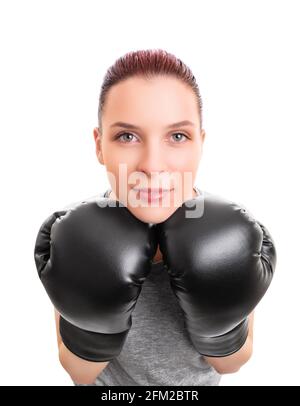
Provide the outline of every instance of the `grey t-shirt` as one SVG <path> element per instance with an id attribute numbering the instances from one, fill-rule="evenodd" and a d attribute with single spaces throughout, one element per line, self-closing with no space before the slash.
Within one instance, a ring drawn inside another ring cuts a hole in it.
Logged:
<path id="1" fill-rule="evenodd" d="M 176 298 L 170 286 L 168 273 L 162 262 L 152 263 L 151 271 L 144 283 L 135 308 L 132 314 L 132 325 L 122 350 L 118 357 L 112 360 L 96 379 L 92 385 L 103 386 L 129 386 L 138 385 L 151 386 L 174 385 L 209 386 L 218 385 L 221 377 L 204 359 L 194 348 L 185 329 L 183 315 Z M 109 190 L 104 195 L 108 196 Z"/>

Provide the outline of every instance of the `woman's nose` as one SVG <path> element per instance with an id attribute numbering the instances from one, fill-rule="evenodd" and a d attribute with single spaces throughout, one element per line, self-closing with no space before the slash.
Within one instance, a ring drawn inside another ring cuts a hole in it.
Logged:
<path id="1" fill-rule="evenodd" d="M 168 170 L 167 161 L 167 156 L 163 153 L 162 148 L 157 145 L 146 146 L 143 152 L 139 157 L 139 161 L 137 164 L 137 171 L 142 172 L 149 176 L 154 172 L 159 173 L 164 172 Z"/>

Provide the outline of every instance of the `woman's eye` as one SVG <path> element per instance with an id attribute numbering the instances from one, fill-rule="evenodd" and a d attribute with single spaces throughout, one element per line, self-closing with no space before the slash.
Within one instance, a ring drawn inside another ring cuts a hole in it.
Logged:
<path id="1" fill-rule="evenodd" d="M 118 140 L 121 140 L 122 143 L 132 143 L 133 137 L 137 138 L 136 137 L 136 136 L 131 133 L 127 132 L 124 132 L 116 136 L 117 141 Z M 175 140 L 175 143 L 181 143 L 188 139 L 188 137 L 183 133 L 177 132 L 179 133 L 174 133 L 170 136 Z"/>
<path id="2" fill-rule="evenodd" d="M 124 140 L 122 142 L 126 143 L 130 143 L 132 139 L 132 137 L 136 137 L 132 134 L 127 132 L 123 132 L 125 133 L 122 133 L 115 138 L 119 140 L 123 139 L 121 140 Z M 126 136 L 126 138 L 122 138 L 125 136 Z"/>
<path id="3" fill-rule="evenodd" d="M 172 136 L 176 136 L 178 137 L 174 138 L 176 142 L 176 143 L 180 143 L 183 139 L 182 136 L 186 138 L 184 139 L 188 139 L 188 137 L 184 134 L 179 132 L 177 133 L 173 133 Z M 179 135 L 180 137 L 177 136 Z"/>

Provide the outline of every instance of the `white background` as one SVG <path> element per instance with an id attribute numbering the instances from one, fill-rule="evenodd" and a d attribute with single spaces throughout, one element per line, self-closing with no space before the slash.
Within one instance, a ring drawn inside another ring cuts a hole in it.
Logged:
<path id="1" fill-rule="evenodd" d="M 1 342 L 0 351 L 1 385 L 72 385 L 71 380 L 58 362 L 53 308 L 38 278 L 33 258 L 33 251 L 36 234 L 41 223 L 51 212 L 72 202 L 97 194 L 108 186 L 105 170 L 96 160 L 92 131 L 97 122 L 97 109 L 101 83 L 107 68 L 119 57 L 127 52 L 140 49 L 161 48 L 173 53 L 189 65 L 198 81 L 204 104 L 203 117 L 207 136 L 197 184 L 200 188 L 244 204 L 271 232 L 276 242 L 278 257 L 276 273 L 270 289 L 255 311 L 254 356 L 238 373 L 224 376 L 221 385 L 300 385 L 299 316 L 300 295 L 299 260 L 299 92 L 299 1 L 278 1 L 213 1 L 100 1 L 81 0 L 21 1 L 7 0 L 0 3 L 1 72 L 0 76 L 1 232 Z"/>

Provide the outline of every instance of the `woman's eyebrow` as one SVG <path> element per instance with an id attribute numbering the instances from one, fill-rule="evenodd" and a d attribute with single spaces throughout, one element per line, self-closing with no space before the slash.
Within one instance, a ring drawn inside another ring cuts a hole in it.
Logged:
<path id="1" fill-rule="evenodd" d="M 120 121 L 116 122 L 110 126 L 111 128 L 114 127 L 121 127 L 129 129 L 141 130 L 141 128 L 135 125 L 128 123 Z M 196 125 L 192 122 L 188 120 L 184 120 L 179 122 L 171 124 L 167 126 L 166 125 L 166 129 L 171 128 L 175 128 L 179 126 L 194 126 Z"/>

